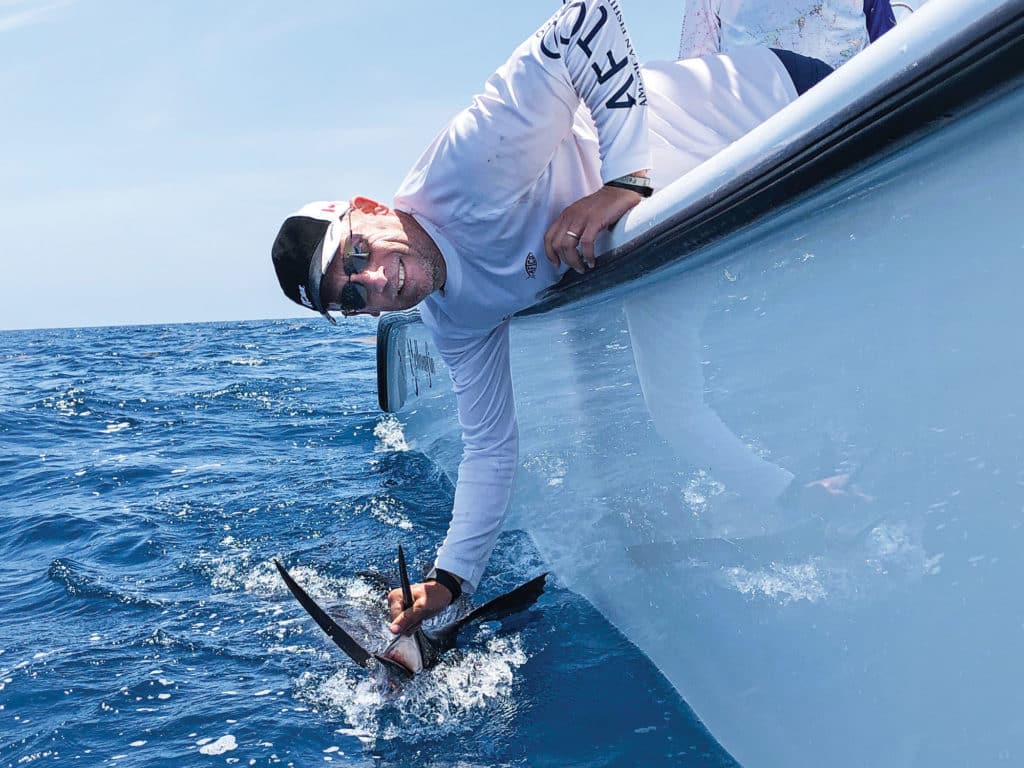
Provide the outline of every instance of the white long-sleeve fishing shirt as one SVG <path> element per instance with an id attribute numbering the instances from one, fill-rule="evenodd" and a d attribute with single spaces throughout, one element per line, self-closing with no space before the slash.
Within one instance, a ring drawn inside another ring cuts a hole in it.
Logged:
<path id="1" fill-rule="evenodd" d="M 567 267 L 554 268 L 544 255 L 544 233 L 561 211 L 611 179 L 652 166 L 657 184 L 691 169 L 796 97 L 782 64 L 766 49 L 751 49 L 739 56 L 639 67 L 616 0 L 589 0 L 564 5 L 536 34 L 522 44 L 486 83 L 483 92 L 438 135 L 405 179 L 395 198 L 395 209 L 412 214 L 439 247 L 447 266 L 446 285 L 420 303 L 421 315 L 452 375 L 464 445 L 450 525 L 434 565 L 463 577 L 468 592 L 478 585 L 507 511 L 518 460 L 518 436 L 509 359 L 509 317 L 535 302 L 538 292 L 556 282 Z"/>

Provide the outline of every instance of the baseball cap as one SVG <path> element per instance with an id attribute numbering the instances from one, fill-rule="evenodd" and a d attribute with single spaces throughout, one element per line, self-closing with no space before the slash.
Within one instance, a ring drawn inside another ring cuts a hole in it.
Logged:
<path id="1" fill-rule="evenodd" d="M 319 295 L 321 281 L 347 233 L 340 222 L 351 205 L 344 201 L 318 201 L 307 204 L 286 219 L 279 230 L 272 247 L 272 259 L 280 285 L 286 296 L 295 302 L 320 313 L 334 323 Z"/>

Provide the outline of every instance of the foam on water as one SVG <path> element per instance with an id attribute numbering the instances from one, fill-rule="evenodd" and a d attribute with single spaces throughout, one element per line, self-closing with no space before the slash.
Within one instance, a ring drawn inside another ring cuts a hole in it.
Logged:
<path id="1" fill-rule="evenodd" d="M 375 452 L 405 451 L 409 450 L 409 445 L 406 440 L 401 422 L 393 415 L 387 414 L 380 417 L 373 430 L 373 434 L 380 441 L 375 448 Z"/>
<path id="2" fill-rule="evenodd" d="M 228 734 L 220 737 L 215 740 L 207 737 L 199 740 L 195 743 L 199 746 L 199 753 L 206 755 L 220 755 L 238 748 L 236 738 L 232 735 Z"/>
<path id="3" fill-rule="evenodd" d="M 411 681 L 395 686 L 383 673 L 372 674 L 344 668 L 325 677 L 305 672 L 296 682 L 300 698 L 312 708 L 333 717 L 341 717 L 353 726 L 362 741 L 371 745 L 380 740 L 418 741 L 471 732 L 488 713 L 499 712 L 514 705 L 513 697 L 515 674 L 527 662 L 527 656 L 518 637 L 489 637 L 483 647 L 449 653 L 438 667 L 420 673 Z"/>

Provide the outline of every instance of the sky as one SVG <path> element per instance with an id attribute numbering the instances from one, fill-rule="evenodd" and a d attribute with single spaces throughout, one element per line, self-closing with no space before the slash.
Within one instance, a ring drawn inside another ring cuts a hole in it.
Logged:
<path id="1" fill-rule="evenodd" d="M 309 315 L 281 295 L 268 254 L 281 221 L 308 201 L 366 195 L 389 204 L 404 175 L 448 119 L 467 104 L 493 70 L 560 5 L 559 0 L 411 2 L 351 2 L 347 0 L 0 0 L 0 330 L 279 318 Z M 683 0 L 620 0 L 633 41 L 642 60 L 675 58 Z"/>

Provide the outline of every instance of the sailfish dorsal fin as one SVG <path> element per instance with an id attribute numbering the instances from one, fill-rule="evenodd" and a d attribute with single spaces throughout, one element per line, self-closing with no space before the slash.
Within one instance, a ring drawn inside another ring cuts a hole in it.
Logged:
<path id="1" fill-rule="evenodd" d="M 399 544 L 398 549 L 399 572 L 403 597 L 403 610 L 407 610 L 412 607 L 413 603 L 410 580 L 409 580 L 403 548 Z"/>

